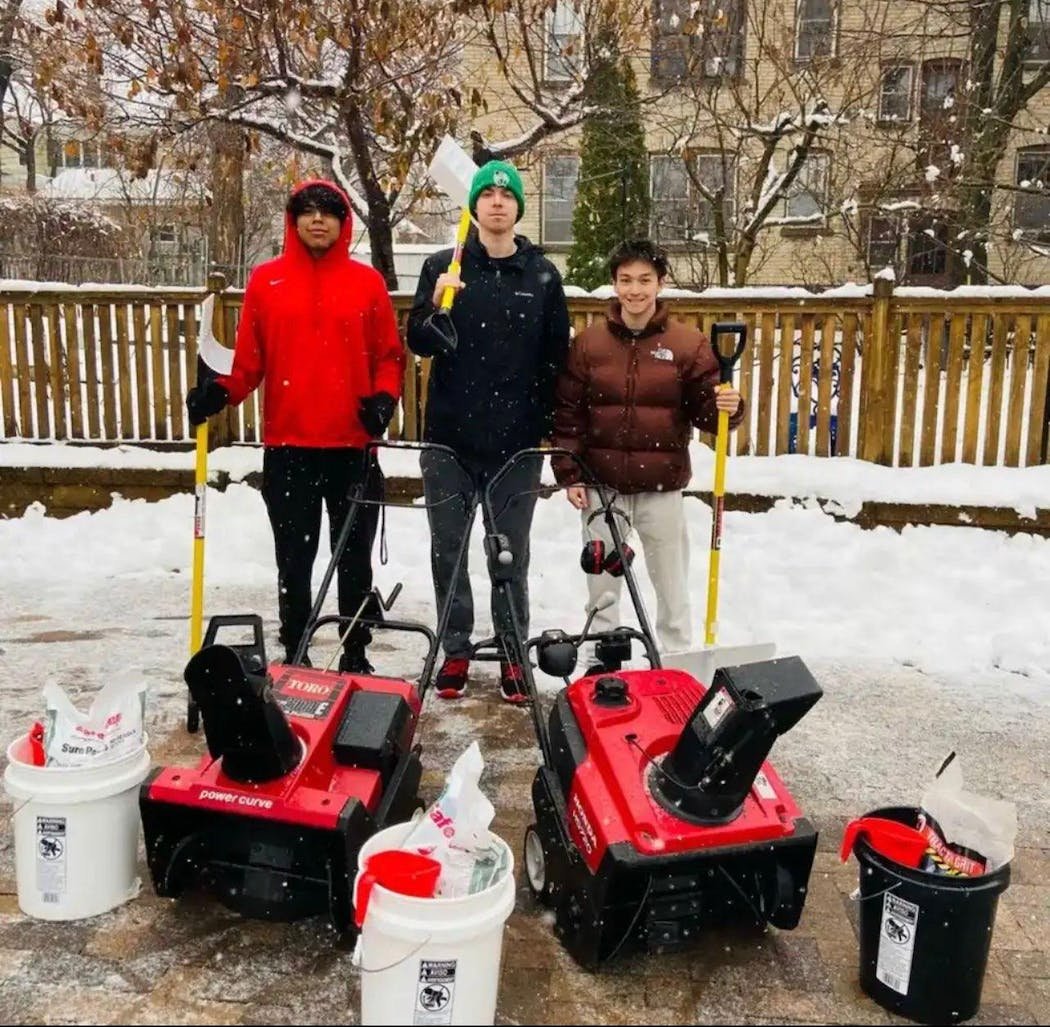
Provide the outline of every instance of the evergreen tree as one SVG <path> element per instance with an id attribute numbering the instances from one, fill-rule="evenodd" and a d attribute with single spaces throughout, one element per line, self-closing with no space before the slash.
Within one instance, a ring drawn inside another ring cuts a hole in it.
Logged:
<path id="1" fill-rule="evenodd" d="M 580 166 L 573 222 L 573 245 L 568 261 L 566 282 L 589 290 L 608 282 L 607 257 L 616 245 L 625 239 L 647 236 L 649 231 L 649 201 L 646 146 L 641 122 L 639 94 L 633 70 L 611 41 L 611 34 L 598 32 L 592 44 L 603 59 L 591 80 L 587 102 L 599 109 L 584 124 L 580 154 Z"/>

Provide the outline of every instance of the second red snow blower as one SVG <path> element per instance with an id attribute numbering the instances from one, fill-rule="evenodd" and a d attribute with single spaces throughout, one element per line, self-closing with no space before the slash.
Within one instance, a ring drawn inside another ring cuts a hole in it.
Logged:
<path id="1" fill-rule="evenodd" d="M 490 534 L 485 543 L 494 587 L 505 588 L 515 630 L 498 644 L 523 670 L 542 761 L 531 788 L 536 821 L 526 830 L 523 869 L 536 900 L 554 911 L 556 932 L 574 959 L 592 969 L 631 949 L 662 951 L 685 947 L 712 924 L 742 921 L 793 929 L 801 916 L 818 836 L 766 758 L 776 738 L 791 728 L 819 699 L 823 691 L 798 656 L 717 669 L 711 682 L 699 682 L 682 670 L 663 668 L 634 576 L 613 494 L 599 488 L 604 516 L 616 548 L 640 627 L 588 634 L 598 601 L 579 635 L 552 629 L 526 641 L 509 587 L 515 558 L 503 536 Z M 581 644 L 596 641 L 601 660 L 619 666 L 630 659 L 633 642 L 641 643 L 650 668 L 584 676 L 570 684 Z M 567 683 L 545 718 L 530 661 L 533 652 L 542 671 Z M 543 450 L 528 450 L 514 455 L 490 481 L 484 493 L 488 524 L 496 523 L 492 493 L 514 461 Z M 580 460 L 584 482 L 595 481 Z"/>

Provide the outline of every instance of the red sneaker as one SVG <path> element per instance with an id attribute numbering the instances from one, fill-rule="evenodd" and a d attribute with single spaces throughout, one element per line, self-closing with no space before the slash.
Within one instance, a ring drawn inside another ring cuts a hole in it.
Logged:
<path id="1" fill-rule="evenodd" d="M 462 698 L 465 694 L 470 661 L 466 658 L 447 658 L 440 669 L 435 683 L 435 687 L 438 697 L 446 700 Z"/>
<path id="2" fill-rule="evenodd" d="M 515 663 L 501 661 L 501 669 L 500 684 L 501 696 L 504 701 L 516 705 L 521 705 L 529 701 L 526 691 L 523 672 L 521 666 Z"/>

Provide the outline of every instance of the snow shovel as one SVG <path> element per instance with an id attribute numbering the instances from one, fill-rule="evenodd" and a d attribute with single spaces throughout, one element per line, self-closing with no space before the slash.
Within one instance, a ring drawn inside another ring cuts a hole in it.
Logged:
<path id="1" fill-rule="evenodd" d="M 712 518 L 704 649 L 672 654 L 663 659 L 664 665 L 685 670 L 702 683 L 709 685 L 717 668 L 769 660 L 775 656 L 775 644 L 771 642 L 732 646 L 717 646 L 717 615 L 725 488 L 725 468 L 728 448 L 729 414 L 719 410 L 715 455 L 715 470 L 712 501 Z M 719 365 L 720 389 L 732 385 L 734 368 L 746 345 L 747 326 L 742 323 L 721 322 L 711 325 L 711 345 Z M 735 336 L 738 341 L 731 353 L 724 353 L 719 344 L 723 335 Z"/>
<path id="2" fill-rule="evenodd" d="M 463 208 L 457 229 L 452 259 L 447 270 L 451 274 L 458 274 L 461 268 L 462 252 L 470 229 L 471 217 L 468 205 L 470 186 L 477 167 L 474 162 L 447 134 L 439 146 L 428 169 L 428 173 L 442 191 Z M 458 345 L 458 334 L 450 314 L 456 290 L 450 287 L 444 290 L 438 310 L 430 315 L 428 322 L 432 330 L 443 339 L 445 353 L 453 353 Z"/>
<path id="3" fill-rule="evenodd" d="M 196 427 L 194 531 L 189 649 L 191 657 L 200 650 L 202 638 L 203 586 L 205 530 L 205 503 L 207 476 L 207 456 L 208 424 L 206 420 Z M 219 374 L 228 374 L 232 368 L 233 352 L 218 343 L 213 334 L 212 321 L 214 309 L 214 294 L 207 297 L 202 307 L 201 329 L 198 344 L 197 385 Z M 199 727 L 199 709 L 191 697 L 187 709 L 187 730 L 193 734 Z"/>

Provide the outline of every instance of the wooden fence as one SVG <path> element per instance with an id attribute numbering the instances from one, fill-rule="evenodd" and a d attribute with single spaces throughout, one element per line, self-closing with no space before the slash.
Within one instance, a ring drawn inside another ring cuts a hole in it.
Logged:
<path id="1" fill-rule="evenodd" d="M 903 467 L 959 461 L 989 465 L 1027 466 L 1047 462 L 1047 394 L 1050 383 L 1050 290 L 971 293 L 894 288 L 880 279 L 872 289 L 803 294 L 801 290 L 732 290 L 672 300 L 675 316 L 706 329 L 715 320 L 743 320 L 749 327 L 749 341 L 738 374 L 739 387 L 749 402 L 750 416 L 734 437 L 736 453 L 846 455 Z M 20 286 L 0 291 L 0 418 L 4 439 L 181 442 L 192 438 L 182 402 L 195 373 L 201 290 L 102 287 L 98 290 Z M 413 359 L 407 365 L 403 404 L 391 429 L 394 437 L 418 438 L 424 422 L 429 361 Z M 261 441 L 260 393 L 216 419 L 214 442 Z M 232 346 L 242 297 L 215 276 L 208 286 L 218 296 L 213 327 L 219 341 Z M 572 323 L 578 332 L 605 309 L 604 302 L 590 297 L 569 299 Z M 410 298 L 397 296 L 394 305 L 403 324 Z"/>

